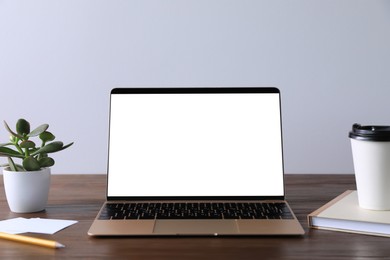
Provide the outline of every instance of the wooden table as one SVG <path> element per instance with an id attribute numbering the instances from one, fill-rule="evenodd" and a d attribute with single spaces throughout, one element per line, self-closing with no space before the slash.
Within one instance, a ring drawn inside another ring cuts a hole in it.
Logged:
<path id="1" fill-rule="evenodd" d="M 6 202 L 2 180 L 0 180 L 0 220 L 17 217 L 36 217 L 78 220 L 78 223 L 53 235 L 31 234 L 33 236 L 56 240 L 66 245 L 66 248 L 56 250 L 2 240 L 0 242 L 0 259 L 12 258 L 19 259 L 35 257 L 40 259 L 55 258 L 76 258 L 89 259 L 93 258 L 166 259 L 185 259 L 189 258 L 214 259 L 321 259 L 381 258 L 390 256 L 390 242 L 389 238 L 308 229 L 306 215 L 310 213 L 347 189 L 355 189 L 354 175 L 286 175 L 286 193 L 287 199 L 306 231 L 305 235 L 301 237 L 243 237 L 239 238 L 231 237 L 223 238 L 219 237 L 155 238 L 136 238 L 132 237 L 118 238 L 91 238 L 86 234 L 101 205 L 105 199 L 106 175 L 53 175 L 48 205 L 46 211 L 32 214 L 19 214 L 11 213 Z"/>

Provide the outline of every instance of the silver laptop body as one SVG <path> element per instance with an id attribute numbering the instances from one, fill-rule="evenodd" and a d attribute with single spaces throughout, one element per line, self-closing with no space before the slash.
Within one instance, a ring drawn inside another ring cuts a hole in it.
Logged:
<path id="1" fill-rule="evenodd" d="M 111 91 L 110 98 L 109 155 L 108 161 L 107 199 L 87 233 L 92 236 L 172 236 L 265 235 L 301 235 L 305 232 L 285 200 L 280 101 L 280 91 L 276 88 L 178 88 L 116 88 Z M 283 212 L 284 216 L 274 215 L 263 215 L 264 205 Z"/>

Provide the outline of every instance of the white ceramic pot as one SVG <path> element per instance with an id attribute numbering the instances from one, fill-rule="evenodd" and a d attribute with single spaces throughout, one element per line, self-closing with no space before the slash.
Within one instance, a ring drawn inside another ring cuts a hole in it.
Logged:
<path id="1" fill-rule="evenodd" d="M 3 171 L 4 186 L 8 204 L 11 211 L 17 213 L 23 213 L 36 212 L 44 210 L 47 203 L 50 185 L 50 168 L 45 168 L 38 171 L 20 172 L 14 172 L 9 170 L 9 168 L 5 168 Z"/>

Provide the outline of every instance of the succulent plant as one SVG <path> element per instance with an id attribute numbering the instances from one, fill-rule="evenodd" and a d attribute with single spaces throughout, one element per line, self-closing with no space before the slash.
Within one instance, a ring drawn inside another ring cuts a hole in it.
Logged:
<path id="1" fill-rule="evenodd" d="M 49 124 L 42 124 L 30 132 L 30 123 L 24 119 L 19 119 L 16 124 L 16 131 L 12 131 L 8 124 L 4 121 L 5 128 L 10 134 L 10 141 L 7 143 L 0 144 L 0 157 L 8 157 L 8 164 L 0 165 L 4 167 L 10 167 L 11 171 L 36 171 L 41 169 L 41 168 L 54 166 L 55 162 L 54 159 L 48 156 L 48 154 L 64 150 L 73 144 L 73 142 L 65 145 L 60 141 L 54 141 L 55 137 L 52 133 L 47 131 Z M 38 137 L 41 141 L 41 145 L 37 147 L 36 143 L 29 139 L 33 137 Z M 18 158 L 22 160 L 22 164 L 16 164 L 12 158 Z M 15 149 L 8 147 L 12 145 Z"/>

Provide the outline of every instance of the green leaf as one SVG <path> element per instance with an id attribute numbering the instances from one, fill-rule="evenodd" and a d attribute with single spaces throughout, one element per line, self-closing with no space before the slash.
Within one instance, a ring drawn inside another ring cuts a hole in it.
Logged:
<path id="1" fill-rule="evenodd" d="M 62 147 L 59 151 L 63 150 L 69 147 L 75 143 L 73 142 L 71 143 L 70 143 Z"/>
<path id="2" fill-rule="evenodd" d="M 28 136 L 31 137 L 37 136 L 41 134 L 47 130 L 49 126 L 48 124 L 43 124 L 41 125 L 29 133 Z"/>
<path id="3" fill-rule="evenodd" d="M 17 137 L 21 139 L 24 137 L 20 135 L 11 130 L 11 129 L 7 123 L 6 122 L 5 120 L 4 123 L 4 124 L 7 131 L 13 136 Z"/>
<path id="4" fill-rule="evenodd" d="M 37 159 L 32 156 L 29 156 L 23 160 L 23 166 L 26 170 L 27 171 L 35 171 L 40 170 L 41 167 L 40 164 Z"/>
<path id="5" fill-rule="evenodd" d="M 36 144 L 32 141 L 28 140 L 24 140 L 26 141 L 22 141 L 20 144 L 21 149 L 22 148 L 26 148 L 30 149 L 35 148 Z"/>
<path id="6" fill-rule="evenodd" d="M 24 119 L 19 119 L 16 124 L 16 130 L 18 134 L 22 136 L 27 135 L 30 133 L 30 126 L 29 122 Z"/>
<path id="7" fill-rule="evenodd" d="M 63 143 L 59 141 L 54 142 L 50 143 L 43 147 L 32 153 L 31 154 L 32 156 L 36 155 L 40 153 L 53 153 L 59 151 L 63 148 Z"/>
<path id="8" fill-rule="evenodd" d="M 0 147 L 8 146 L 9 145 L 13 145 L 13 143 L 2 143 L 1 145 L 0 143 Z"/>
<path id="9" fill-rule="evenodd" d="M 14 172 L 18 171 L 18 169 L 13 160 L 11 159 L 13 158 L 8 157 L 9 166 L 11 170 L 12 171 L 16 171 Z"/>
<path id="10" fill-rule="evenodd" d="M 24 167 L 18 164 L 14 164 L 18 172 L 19 171 L 25 171 L 25 169 L 23 168 Z M 3 164 L 1 165 L 0 166 L 1 167 L 3 168 L 10 167 L 10 164 Z"/>
<path id="11" fill-rule="evenodd" d="M 39 137 L 42 141 L 46 143 L 47 142 L 52 141 L 56 138 L 55 137 L 51 132 L 45 131 L 39 135 Z"/>
<path id="12" fill-rule="evenodd" d="M 7 147 L 0 147 L 0 157 L 9 157 L 24 158 L 23 154 L 21 154 L 17 151 L 14 150 Z"/>
<path id="13" fill-rule="evenodd" d="M 23 167 L 22 165 L 16 164 L 15 164 L 19 172 L 20 171 L 26 171 Z"/>
<path id="14" fill-rule="evenodd" d="M 43 157 L 45 158 L 41 158 L 39 161 L 40 166 L 43 167 L 50 167 L 54 165 L 55 163 L 54 159 L 53 159 L 49 157 Z"/>

